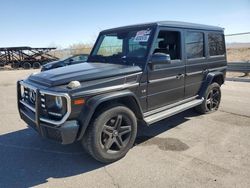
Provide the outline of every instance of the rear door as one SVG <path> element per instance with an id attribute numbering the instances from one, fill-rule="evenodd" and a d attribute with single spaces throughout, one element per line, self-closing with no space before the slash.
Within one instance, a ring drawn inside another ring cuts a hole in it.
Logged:
<path id="1" fill-rule="evenodd" d="M 158 65 L 153 69 L 148 63 L 148 87 L 147 96 L 148 110 L 151 110 L 174 103 L 178 101 L 183 100 L 184 96 L 184 82 L 185 66 L 182 53 L 183 51 L 182 46 L 183 43 L 182 30 L 165 28 L 167 29 L 160 29 L 157 36 L 158 36 L 154 43 L 154 48 L 153 53 L 162 53 L 169 54 L 171 58 L 171 64 L 162 64 Z"/>
<path id="2" fill-rule="evenodd" d="M 204 79 L 204 75 L 206 75 L 206 67 L 205 60 L 206 62 L 205 47 L 205 34 L 203 31 L 197 30 L 186 30 L 185 33 L 185 52 L 186 66 L 185 87 L 185 98 L 189 98 L 194 96 L 197 95 Z"/>

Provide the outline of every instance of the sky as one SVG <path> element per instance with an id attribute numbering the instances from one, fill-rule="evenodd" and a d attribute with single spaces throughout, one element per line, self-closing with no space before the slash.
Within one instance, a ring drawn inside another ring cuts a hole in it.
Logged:
<path id="1" fill-rule="evenodd" d="M 93 43 L 101 30 L 121 26 L 133 24 L 167 20 L 191 22 L 219 26 L 225 28 L 225 34 L 246 32 L 250 32 L 250 0 L 185 0 L 122 0 L 124 1 L 116 0 L 91 0 L 91 1 L 77 0 L 0 0 L 0 10 L 1 14 L 0 29 L 0 47 L 20 46 L 43 47 L 54 46 L 66 48 L 73 44 L 82 43 Z M 250 42 L 250 35 L 241 35 L 243 36 L 226 37 L 226 42 Z"/>

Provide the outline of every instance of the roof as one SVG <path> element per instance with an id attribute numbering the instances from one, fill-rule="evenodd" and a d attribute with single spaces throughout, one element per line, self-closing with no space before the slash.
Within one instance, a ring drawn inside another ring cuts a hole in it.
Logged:
<path id="1" fill-rule="evenodd" d="M 224 29 L 224 28 L 216 26 L 213 26 L 201 24 L 191 23 L 185 22 L 169 21 L 162 21 L 160 22 L 156 22 L 158 25 L 163 26 L 179 27 L 184 28 L 192 28 L 196 29 L 213 30 L 218 30 L 223 31 Z"/>
<path id="2" fill-rule="evenodd" d="M 159 22 L 154 22 L 141 24 L 131 25 L 120 27 L 115 28 L 111 29 L 104 30 L 103 32 L 114 30 L 127 29 L 137 27 L 143 27 L 162 26 L 178 28 L 183 28 L 196 29 L 207 30 L 220 31 L 224 31 L 224 28 L 216 26 L 205 25 L 203 24 L 190 23 L 186 22 L 172 21 L 157 21 Z"/>

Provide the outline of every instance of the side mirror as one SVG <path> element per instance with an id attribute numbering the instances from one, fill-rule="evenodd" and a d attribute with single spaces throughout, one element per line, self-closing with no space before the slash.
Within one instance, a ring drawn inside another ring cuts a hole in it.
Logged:
<path id="1" fill-rule="evenodd" d="M 171 64 L 171 59 L 169 54 L 160 53 L 156 53 L 152 55 L 151 58 L 151 64 L 155 65 L 156 64 Z"/>
<path id="2" fill-rule="evenodd" d="M 149 64 L 153 70 L 163 66 L 164 68 L 165 66 L 166 65 L 171 64 L 171 59 L 169 54 L 160 53 L 156 53 L 152 55 L 151 58 L 150 62 L 149 63 L 151 64 Z"/>

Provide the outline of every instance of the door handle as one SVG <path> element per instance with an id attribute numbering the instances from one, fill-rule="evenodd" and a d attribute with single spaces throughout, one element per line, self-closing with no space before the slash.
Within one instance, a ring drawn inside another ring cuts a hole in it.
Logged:
<path id="1" fill-rule="evenodd" d="M 186 75 L 182 74 L 179 74 L 175 77 L 178 79 L 180 79 Z"/>

